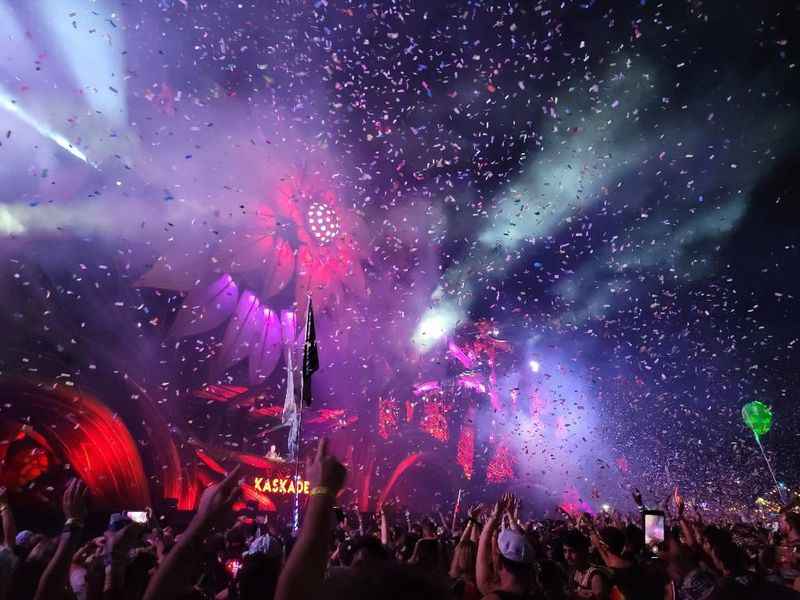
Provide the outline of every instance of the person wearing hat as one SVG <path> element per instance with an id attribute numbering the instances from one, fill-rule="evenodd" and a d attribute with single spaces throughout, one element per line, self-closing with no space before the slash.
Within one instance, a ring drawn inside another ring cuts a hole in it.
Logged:
<path id="1" fill-rule="evenodd" d="M 522 600 L 529 597 L 534 587 L 533 548 L 521 532 L 512 528 L 502 528 L 497 536 L 498 557 L 496 574 L 492 574 L 492 541 L 501 522 L 502 516 L 514 498 L 504 497 L 497 503 L 480 536 L 477 561 L 477 581 L 479 589 L 483 595 L 483 600 Z"/>

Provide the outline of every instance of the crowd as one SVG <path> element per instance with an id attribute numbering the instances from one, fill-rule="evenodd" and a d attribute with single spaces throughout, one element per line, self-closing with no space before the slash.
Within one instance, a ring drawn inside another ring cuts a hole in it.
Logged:
<path id="1" fill-rule="evenodd" d="M 63 495 L 64 528 L 55 539 L 29 531 L 17 531 L 6 493 L 0 490 L 3 544 L 0 548 L 0 600 L 96 600 L 217 599 L 222 600 L 393 599 L 511 600 L 534 599 L 695 600 L 800 598 L 800 514 L 785 506 L 778 530 L 755 523 L 705 523 L 701 514 L 688 510 L 677 490 L 674 496 L 675 516 L 661 543 L 647 546 L 638 518 L 624 519 L 615 512 L 541 521 L 521 520 L 519 499 L 509 493 L 490 507 L 472 506 L 461 518 L 412 518 L 411 514 L 386 505 L 375 518 L 342 513 L 335 502 L 345 482 L 346 469 L 329 451 L 323 439 L 306 472 L 312 486 L 300 533 L 295 537 L 274 523 L 255 523 L 234 517 L 231 508 L 238 496 L 238 468 L 221 482 L 205 490 L 190 525 L 178 534 L 168 526 L 147 526 L 130 521 L 124 513 L 113 515 L 103 536 L 86 540 L 87 488 L 73 479 Z M 633 498 L 643 508 L 640 494 Z"/>

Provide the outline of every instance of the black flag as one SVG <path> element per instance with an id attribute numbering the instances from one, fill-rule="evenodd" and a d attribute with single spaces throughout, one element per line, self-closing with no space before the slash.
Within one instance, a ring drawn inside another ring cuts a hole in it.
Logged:
<path id="1" fill-rule="evenodd" d="M 312 303 L 311 297 L 309 297 L 306 319 L 302 371 L 302 400 L 305 406 L 311 406 L 311 394 L 310 383 L 311 375 L 319 369 L 319 359 L 316 341 L 315 327 Z"/>

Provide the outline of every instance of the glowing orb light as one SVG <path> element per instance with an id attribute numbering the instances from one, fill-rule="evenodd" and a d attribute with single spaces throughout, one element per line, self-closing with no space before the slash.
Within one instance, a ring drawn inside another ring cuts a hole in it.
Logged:
<path id="1" fill-rule="evenodd" d="M 326 245 L 332 242 L 338 235 L 340 231 L 340 225 L 338 217 L 335 211 L 329 206 L 321 202 L 312 202 L 308 208 L 307 217 L 309 227 L 314 238 L 322 245 Z"/>
<path id="2" fill-rule="evenodd" d="M 434 308 L 428 309 L 422 317 L 412 337 L 412 341 L 417 348 L 423 352 L 429 350 L 439 341 L 454 329 L 458 323 L 460 316 L 459 311 L 447 305 L 441 305 Z"/>
<path id="3" fill-rule="evenodd" d="M 538 373 L 540 370 L 540 364 L 539 362 L 535 360 L 531 360 L 530 362 L 529 360 L 529 366 L 530 370 L 534 373 Z"/>

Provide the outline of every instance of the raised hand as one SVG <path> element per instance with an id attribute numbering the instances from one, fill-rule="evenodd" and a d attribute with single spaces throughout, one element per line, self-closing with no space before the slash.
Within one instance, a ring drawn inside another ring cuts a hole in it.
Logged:
<path id="1" fill-rule="evenodd" d="M 643 505 L 642 495 L 638 488 L 634 488 L 632 495 L 633 499 L 637 506 L 641 508 L 645 505 Z"/>
<path id="2" fill-rule="evenodd" d="M 679 492 L 679 487 L 676 485 L 673 496 L 674 503 L 678 512 L 678 516 L 681 517 L 683 516 L 685 509 L 685 503 L 682 497 Z"/>
<path id="3" fill-rule="evenodd" d="M 483 505 L 479 503 L 480 504 L 473 505 L 469 507 L 468 512 L 469 518 L 475 522 L 481 514 L 483 510 Z"/>
<path id="4" fill-rule="evenodd" d="M 229 509 L 239 496 L 241 492 L 239 481 L 240 465 L 237 465 L 222 481 L 205 489 L 200 499 L 196 516 L 200 523 L 207 525 L 212 523 L 218 519 L 227 509 Z"/>
<path id="5" fill-rule="evenodd" d="M 505 513 L 509 503 L 510 494 L 503 494 L 498 500 L 495 504 L 490 517 L 492 521 L 496 521 L 500 519 Z"/>
<path id="6" fill-rule="evenodd" d="M 105 538 L 104 552 L 113 559 L 124 559 L 145 530 L 144 525 L 137 523 L 131 523 L 116 532 L 106 531 Z"/>
<path id="7" fill-rule="evenodd" d="M 87 495 L 88 491 L 84 483 L 78 479 L 72 479 L 67 486 L 63 497 L 62 504 L 63 512 L 66 518 L 79 521 L 83 521 L 88 513 L 87 504 Z"/>
<path id="8" fill-rule="evenodd" d="M 328 439 L 322 438 L 319 443 L 315 456 L 311 462 L 307 464 L 306 472 L 311 483 L 312 488 L 319 489 L 325 488 L 327 494 L 335 498 L 338 493 L 342 488 L 346 480 L 347 470 L 339 461 L 335 456 L 329 454 L 328 449 Z"/>

